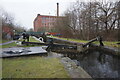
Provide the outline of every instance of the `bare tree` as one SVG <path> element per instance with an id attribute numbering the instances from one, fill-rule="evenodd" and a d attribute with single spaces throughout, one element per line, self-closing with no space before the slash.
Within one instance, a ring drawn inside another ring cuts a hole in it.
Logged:
<path id="1" fill-rule="evenodd" d="M 61 33 L 63 37 L 73 37 L 72 34 L 73 36 L 72 31 L 70 27 L 69 22 L 70 21 L 67 13 L 66 16 L 67 17 L 58 17 L 55 25 L 54 26 L 54 27 L 56 31 L 56 32 Z"/>
<path id="2" fill-rule="evenodd" d="M 12 31 L 16 30 L 14 31 L 20 32 L 21 30 L 21 32 L 25 30 L 23 26 L 22 28 L 19 24 L 18 26 L 18 22 L 17 25 L 14 21 L 14 16 L 11 14 L 5 11 L 3 10 L 5 9 L 0 8 L 0 15 L 2 26 L 1 25 L 2 29 L 1 29 L 2 31 L 4 29 L 5 31 L 5 27 L 9 28 L 11 30 L 9 32 L 5 32 L 1 31 L 2 35 L 3 38 L 7 38 L 5 37 L 8 33 L 11 34 L 12 37 L 14 35 L 11 33 L 15 33 Z"/>
<path id="3" fill-rule="evenodd" d="M 119 18 L 117 14 L 120 14 L 117 12 L 119 12 L 118 8 L 118 4 L 117 3 L 119 2 L 105 2 L 107 3 L 99 2 L 86 2 L 88 3 L 78 1 L 72 5 L 71 6 L 68 10 L 66 10 L 65 16 L 67 20 L 61 23 L 58 24 L 63 26 L 57 28 L 61 31 L 63 31 L 63 27 L 65 32 L 65 29 L 69 29 L 69 32 L 70 30 L 72 35 L 73 33 L 74 38 L 85 39 L 87 39 L 88 40 L 93 38 L 99 35 L 101 35 L 107 40 L 115 40 L 116 38 L 116 34 L 118 33 L 117 31 L 119 24 Z M 109 37 L 108 35 L 109 33 Z"/>
<path id="4" fill-rule="evenodd" d="M 118 21 L 117 19 L 118 23 L 118 41 L 120 41 L 120 0 L 117 4 L 117 11 Z"/>

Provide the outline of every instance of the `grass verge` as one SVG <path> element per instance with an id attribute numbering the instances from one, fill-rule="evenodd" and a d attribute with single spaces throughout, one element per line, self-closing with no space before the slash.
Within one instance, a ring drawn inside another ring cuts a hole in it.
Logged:
<path id="1" fill-rule="evenodd" d="M 24 45 L 20 46 L 18 45 L 14 42 L 9 44 L 3 45 L 2 44 L 2 48 L 6 48 L 18 46 L 19 47 L 35 47 L 37 45 Z M 40 41 L 36 40 L 32 37 L 30 37 L 29 40 L 31 42 L 38 42 Z M 3 40 L 3 42 L 9 42 L 7 40 Z M 22 38 L 21 40 L 17 40 L 19 41 L 23 41 Z M 38 44 L 37 46 L 39 46 Z"/>
<path id="2" fill-rule="evenodd" d="M 35 40 L 31 35 L 29 38 L 29 42 L 39 42 L 41 41 Z M 23 41 L 23 39 L 19 39 L 21 40 L 17 40 L 19 41 Z"/>
<path id="3" fill-rule="evenodd" d="M 4 43 L 12 40 L 4 40 L 0 39 L 0 43 Z"/>
<path id="4" fill-rule="evenodd" d="M 41 42 L 38 40 L 36 40 L 32 37 L 30 37 L 30 42 Z"/>
<path id="5" fill-rule="evenodd" d="M 2 40 L 0 38 L 0 43 L 2 43 Z"/>
<path id="6" fill-rule="evenodd" d="M 35 40 L 34 38 L 30 36 L 29 41 L 30 42 L 41 42 L 39 40 Z M 23 45 L 21 46 L 19 47 L 31 47 L 42 46 L 40 45 Z M 22 39 L 21 41 L 23 41 Z M 20 41 L 20 40 L 19 39 L 19 41 Z"/>
<path id="7" fill-rule="evenodd" d="M 47 58 L 36 56 L 30 56 L 32 57 L 28 56 L 30 57 L 20 57 L 14 58 L 10 59 L 12 58 L 7 58 L 2 60 L 2 67 L 3 73 L 2 71 L 3 77 L 4 78 L 71 78 L 68 75 L 68 74 L 65 70 L 63 66 L 60 62 L 59 59 L 55 58 Z"/>
<path id="8" fill-rule="evenodd" d="M 103 44 L 106 46 L 111 47 L 120 48 L 120 45 L 116 44 L 119 42 L 117 41 L 112 42 L 114 41 L 103 41 Z M 93 43 L 100 45 L 99 44 L 99 42 L 97 41 Z"/>
<path id="9" fill-rule="evenodd" d="M 78 42 L 83 43 L 89 42 L 87 40 L 83 40 L 75 39 L 67 38 L 63 38 L 52 36 L 54 38 L 62 39 L 65 40 Z"/>
<path id="10" fill-rule="evenodd" d="M 5 44 L 7 45 L 2 45 L 2 48 L 6 48 L 18 46 L 17 45 L 14 41 L 13 43 Z"/>

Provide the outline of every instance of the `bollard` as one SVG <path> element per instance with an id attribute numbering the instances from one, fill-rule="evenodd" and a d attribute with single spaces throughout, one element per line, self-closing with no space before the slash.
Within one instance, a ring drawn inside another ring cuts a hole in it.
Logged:
<path id="1" fill-rule="evenodd" d="M 84 48 L 82 46 L 78 45 L 77 47 L 77 51 L 80 52 L 82 52 Z"/>

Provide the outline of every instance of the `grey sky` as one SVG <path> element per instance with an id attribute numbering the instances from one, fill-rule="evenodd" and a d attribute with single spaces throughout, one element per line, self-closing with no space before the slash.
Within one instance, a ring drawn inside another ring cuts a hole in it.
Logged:
<path id="1" fill-rule="evenodd" d="M 71 2 L 75 2 L 77 0 L 0 0 L 0 7 L 1 5 L 3 9 L 9 13 L 12 13 L 15 17 L 15 22 L 27 28 L 27 29 L 32 28 L 33 28 L 33 22 L 38 13 L 42 15 L 56 15 L 56 3 L 59 2 L 60 8 L 60 14 L 61 16 L 64 12 L 69 6 Z M 85 1 L 91 1 L 89 0 L 82 0 Z"/>
<path id="2" fill-rule="evenodd" d="M 9 13 L 12 13 L 15 17 L 15 22 L 27 28 L 27 29 L 29 28 L 33 28 L 33 22 L 38 13 L 42 15 L 56 15 L 56 3 L 59 2 L 60 8 L 60 14 L 62 14 L 66 9 L 68 5 L 69 7 L 69 2 L 72 2 L 76 0 L 2 0 L 2 4 L 1 2 L 0 4 L 3 8 L 4 9 Z"/>

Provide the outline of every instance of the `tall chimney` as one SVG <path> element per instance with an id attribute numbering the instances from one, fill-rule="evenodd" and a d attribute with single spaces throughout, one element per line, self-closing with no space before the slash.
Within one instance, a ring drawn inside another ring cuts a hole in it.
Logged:
<path id="1" fill-rule="evenodd" d="M 59 15 L 59 3 L 57 3 L 57 18 Z"/>

